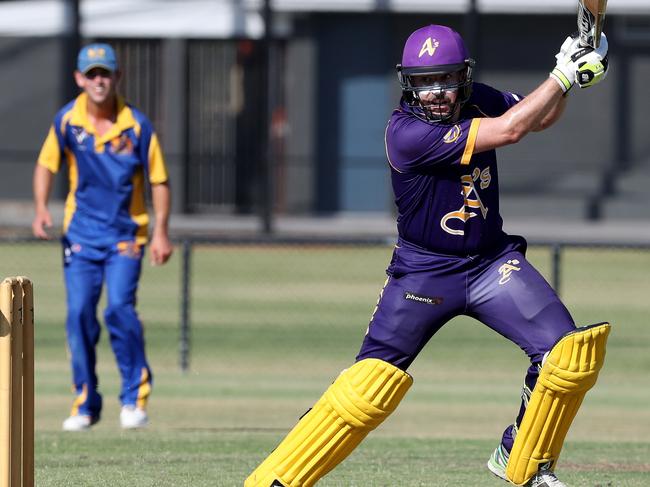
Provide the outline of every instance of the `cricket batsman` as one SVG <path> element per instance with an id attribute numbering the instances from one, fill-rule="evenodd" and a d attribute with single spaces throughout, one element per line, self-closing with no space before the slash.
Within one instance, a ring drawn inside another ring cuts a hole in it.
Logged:
<path id="1" fill-rule="evenodd" d="M 406 41 L 397 73 L 402 93 L 400 104 L 392 113 L 385 132 L 385 146 L 398 213 L 397 224 L 399 238 L 387 271 L 387 278 L 354 365 L 343 371 L 288 435 L 245 481 L 245 487 L 311 487 L 345 458 L 375 428 L 395 410 L 413 382 L 407 370 L 422 349 L 443 325 L 459 314 L 473 317 L 521 348 L 529 358 L 518 414 L 506 430 L 487 464 L 491 472 L 512 484 L 533 487 L 563 487 L 554 470 L 566 435 L 587 391 L 593 386 L 603 363 L 610 324 L 602 323 L 577 328 L 572 317 L 550 285 L 526 259 L 526 239 L 504 233 L 499 208 L 496 148 L 521 142 L 528 133 L 546 129 L 561 117 L 574 84 L 584 89 L 602 82 L 608 72 L 607 39 L 603 33 L 598 49 L 581 45 L 578 36 L 568 36 L 561 46 L 550 74 L 528 97 L 500 90 L 472 80 L 474 64 L 460 35 L 444 25 L 428 25 L 413 32 Z"/>

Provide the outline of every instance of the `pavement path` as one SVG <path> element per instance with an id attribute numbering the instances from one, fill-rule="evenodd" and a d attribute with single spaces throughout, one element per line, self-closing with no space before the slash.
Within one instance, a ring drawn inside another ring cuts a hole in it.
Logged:
<path id="1" fill-rule="evenodd" d="M 507 232 L 524 236 L 531 242 L 573 242 L 581 244 L 617 244 L 650 245 L 650 220 L 613 220 L 601 221 L 569 220 L 559 217 L 539 219 L 532 218 L 507 220 L 504 227 Z M 343 213 L 332 216 L 314 217 L 277 215 L 273 221 L 273 236 L 283 238 L 380 238 L 393 239 L 397 236 L 394 216 L 384 213 Z M 170 231 L 175 239 L 185 236 L 208 237 L 252 237 L 263 234 L 263 226 L 258 216 L 208 215 L 187 215 L 173 214 L 170 220 Z M 31 202 L 0 201 L 0 236 L 29 236 L 33 210 Z M 56 202 L 50 206 L 56 227 L 61 224 L 64 204 Z"/>

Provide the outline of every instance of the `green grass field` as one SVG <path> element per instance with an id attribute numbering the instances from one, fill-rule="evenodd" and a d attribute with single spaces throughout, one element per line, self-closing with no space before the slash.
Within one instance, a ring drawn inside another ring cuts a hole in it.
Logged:
<path id="1" fill-rule="evenodd" d="M 352 364 L 385 277 L 384 270 L 392 250 L 388 247 L 267 247 L 207 246 L 194 248 L 192 271 L 192 352 L 189 373 L 180 373 L 178 363 L 180 264 L 177 254 L 166 267 L 145 267 L 139 301 L 155 383 L 150 407 L 151 425 L 146 431 L 122 432 L 118 425 L 118 375 L 105 330 L 100 343 L 98 372 L 105 406 L 101 422 L 89 433 L 72 434 L 59 431 L 73 399 L 64 336 L 64 301 L 58 244 L 1 244 L 3 275 L 27 274 L 35 281 L 36 335 L 36 478 L 38 486 L 241 486 L 245 477 L 270 451 L 343 368 Z M 397 411 L 319 485 L 352 487 L 489 486 L 506 485 L 483 468 L 504 427 L 514 419 L 527 359 L 521 351 L 474 320 L 459 318 L 447 324 L 426 348 L 410 370 L 416 381 Z M 597 385 L 588 395 L 571 430 L 557 472 L 570 486 L 650 486 L 650 310 L 649 287 L 650 251 L 572 250 L 563 254 L 563 298 L 579 325 L 609 320 L 613 323 L 606 363 Z M 550 258 L 546 249 L 531 249 L 529 258 L 547 276 Z"/>

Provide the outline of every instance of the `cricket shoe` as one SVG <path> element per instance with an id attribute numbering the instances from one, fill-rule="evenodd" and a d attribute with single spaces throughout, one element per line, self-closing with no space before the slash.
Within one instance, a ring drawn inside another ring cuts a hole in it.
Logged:
<path id="1" fill-rule="evenodd" d="M 509 454 L 502 444 L 499 444 L 491 456 L 487 463 L 487 467 L 493 474 L 502 479 L 509 482 L 506 475 L 506 469 L 509 458 Z M 552 471 L 546 470 L 540 470 L 526 483 L 524 487 L 568 487 L 560 481 Z"/>
<path id="2" fill-rule="evenodd" d="M 74 432 L 79 431 L 85 431 L 90 429 L 90 427 L 98 422 L 99 418 L 88 415 L 72 415 L 65 420 L 62 425 L 62 429 L 65 431 L 70 431 Z"/>
<path id="3" fill-rule="evenodd" d="M 525 484 L 526 487 L 568 487 L 564 483 L 560 481 L 552 471 L 541 470 L 531 478 L 528 483 Z"/>
<path id="4" fill-rule="evenodd" d="M 123 429 L 136 429 L 145 427 L 148 423 L 148 416 L 145 410 L 136 407 L 132 405 L 126 405 L 122 407 L 120 414 L 120 424 Z"/>
<path id="5" fill-rule="evenodd" d="M 506 469 L 509 457 L 509 452 L 504 448 L 502 444 L 499 444 L 492 454 L 487 463 L 487 468 L 495 475 L 503 480 L 508 481 L 506 474 Z"/>

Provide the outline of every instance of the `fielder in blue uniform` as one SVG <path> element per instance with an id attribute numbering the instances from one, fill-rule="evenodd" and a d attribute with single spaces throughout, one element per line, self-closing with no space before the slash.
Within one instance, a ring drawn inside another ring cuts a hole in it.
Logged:
<path id="1" fill-rule="evenodd" d="M 106 283 L 107 301 L 104 318 L 122 380 L 120 421 L 123 428 L 140 428 L 148 423 L 146 408 L 152 385 L 152 372 L 146 358 L 142 324 L 136 311 L 136 295 L 148 233 L 149 219 L 145 203 L 145 184 L 150 183 L 155 217 L 149 249 L 151 264 L 164 264 L 173 252 L 167 232 L 171 198 L 167 172 L 158 138 L 151 123 L 143 113 L 127 103 L 116 91 L 120 75 L 114 50 L 107 44 L 91 44 L 81 49 L 74 78 L 82 93 L 57 113 L 38 158 L 33 181 L 36 214 L 32 225 L 34 236 L 45 239 L 50 238 L 45 228 L 53 226 L 47 204 L 54 177 L 63 162 L 68 165 L 69 193 L 66 200 L 63 227 L 63 263 L 67 297 L 66 333 L 72 364 L 73 385 L 76 395 L 70 416 L 63 423 L 64 431 L 86 430 L 100 419 L 102 404 L 96 372 L 96 348 L 100 335 L 100 327 L 96 314 L 102 287 Z"/>
<path id="2" fill-rule="evenodd" d="M 492 473 L 514 484 L 535 487 L 563 487 L 553 471 L 568 428 L 587 390 L 593 385 L 604 359 L 605 342 L 611 325 L 604 323 L 578 328 L 555 292 L 525 258 L 526 244 L 524 238 L 505 234 L 499 212 L 496 148 L 520 141 L 529 132 L 543 130 L 559 119 L 564 109 L 569 91 L 575 82 L 586 88 L 603 80 L 607 71 L 607 41 L 603 35 L 599 49 L 581 47 L 577 39 L 569 36 L 562 45 L 549 78 L 526 97 L 472 82 L 473 63 L 459 34 L 445 26 L 429 25 L 415 31 L 407 40 L 397 72 L 403 96 L 386 127 L 385 144 L 398 213 L 397 224 L 399 238 L 387 271 L 388 276 L 354 365 L 341 374 L 270 455 L 244 482 L 247 487 L 310 487 L 331 470 L 397 407 L 413 381 L 407 370 L 424 346 L 446 322 L 458 315 L 472 316 L 520 347 L 530 357 L 519 413 L 505 430 L 487 465 Z M 397 478 L 390 485 L 404 485 Z"/>

